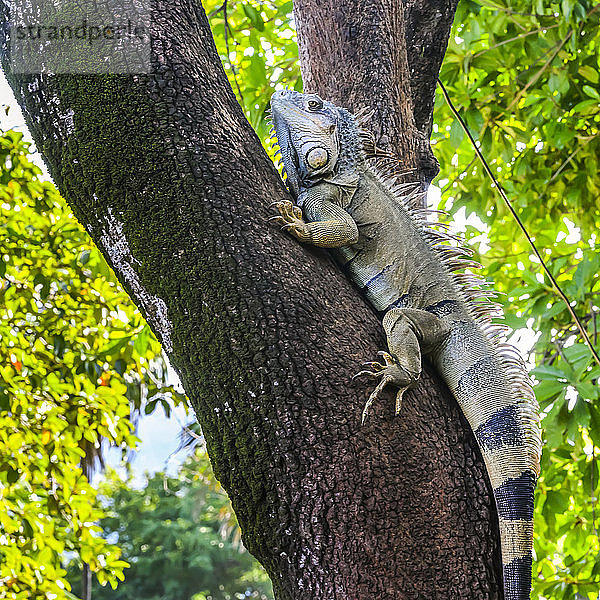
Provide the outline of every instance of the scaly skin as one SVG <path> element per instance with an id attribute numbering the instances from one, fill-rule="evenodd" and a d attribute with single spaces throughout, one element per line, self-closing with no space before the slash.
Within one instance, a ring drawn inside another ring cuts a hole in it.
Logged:
<path id="1" fill-rule="evenodd" d="M 448 244 L 450 236 L 434 229 L 400 192 L 370 164 L 363 149 L 364 134 L 350 113 L 311 94 L 286 91 L 274 93 L 271 102 L 275 132 L 295 204 L 285 201 L 274 203 L 279 213 L 272 219 L 300 241 L 331 249 L 336 259 L 382 316 L 389 352 L 379 352 L 385 362 L 369 362 L 359 374 L 379 378 L 379 383 L 367 401 L 363 414 L 363 422 L 370 407 L 387 385 L 397 386 L 396 413 L 400 412 L 403 395 L 420 377 L 422 356 L 427 356 L 441 373 L 469 421 L 481 449 L 494 491 L 500 522 L 506 600 L 529 599 L 531 580 L 533 524 L 533 494 L 539 468 L 541 446 L 536 403 L 522 362 L 515 350 L 494 340 L 499 328 L 491 323 L 493 306 L 486 302 L 486 295 L 477 279 L 461 271 L 474 264 L 464 260 L 468 251 Z"/>

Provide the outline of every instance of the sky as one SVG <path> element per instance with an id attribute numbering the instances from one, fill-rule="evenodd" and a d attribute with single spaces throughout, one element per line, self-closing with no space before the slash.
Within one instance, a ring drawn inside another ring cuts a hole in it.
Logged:
<path id="1" fill-rule="evenodd" d="M 12 128 L 25 133 L 28 140 L 32 140 L 27 130 L 23 116 L 11 90 L 6 80 L 2 71 L 0 71 L 0 125 L 4 130 Z M 10 112 L 6 116 L 5 111 L 8 106 Z"/>
<path id="2" fill-rule="evenodd" d="M 185 415 L 185 411 L 180 408 L 173 410 L 170 419 L 166 416 L 162 407 L 159 402 L 155 411 L 150 415 L 142 417 L 139 421 L 137 435 L 141 441 L 138 447 L 138 451 L 132 456 L 131 465 L 133 472 L 133 486 L 142 484 L 144 472 L 166 471 L 169 475 L 174 476 L 178 468 L 188 455 L 185 450 L 173 455 L 179 444 L 179 434 L 183 426 L 194 420 L 193 414 Z M 121 450 L 114 448 L 107 453 L 106 458 L 108 464 L 116 468 L 120 466 Z"/>

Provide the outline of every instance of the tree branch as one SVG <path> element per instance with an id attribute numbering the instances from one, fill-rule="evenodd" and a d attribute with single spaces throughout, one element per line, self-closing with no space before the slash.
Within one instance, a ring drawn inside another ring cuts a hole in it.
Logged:
<path id="1" fill-rule="evenodd" d="M 323 96 L 352 110 L 367 107 L 373 110 L 370 126 L 382 148 L 394 151 L 400 160 L 402 170 L 414 170 L 410 180 L 419 179 L 425 188 L 440 170 L 429 143 L 437 76 L 445 52 L 457 2 L 424 1 L 415 0 L 402 5 L 390 0 L 346 0 L 341 3 L 334 0 L 299 0 L 294 4 L 303 78 L 306 90 L 317 89 Z"/>
<path id="2" fill-rule="evenodd" d="M 376 136 L 379 146 L 386 150 L 397 149 L 402 171 L 416 171 L 424 186 L 437 174 L 438 166 L 427 139 L 418 132 L 414 120 L 410 73 L 404 38 L 404 12 L 391 0 L 350 0 L 340 3 L 335 0 L 298 0 L 294 7 L 298 36 L 300 58 L 305 89 L 318 91 L 325 97 L 353 111 L 363 107 L 372 111 L 369 127 Z"/>
<path id="3" fill-rule="evenodd" d="M 419 131 L 429 139 L 431 132 L 433 120 L 433 109 L 437 79 L 444 55 L 446 51 L 458 0 L 406 0 L 405 6 L 406 14 L 406 27 L 405 31 L 415 123 Z"/>

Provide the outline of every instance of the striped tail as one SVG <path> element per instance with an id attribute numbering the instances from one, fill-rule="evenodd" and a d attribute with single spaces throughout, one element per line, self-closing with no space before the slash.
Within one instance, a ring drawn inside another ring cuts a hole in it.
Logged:
<path id="1" fill-rule="evenodd" d="M 505 594 L 505 600 L 526 600 L 530 598 L 533 541 L 533 516 L 534 490 L 538 474 L 541 449 L 538 408 L 523 362 L 514 347 L 494 341 L 494 325 L 479 322 L 457 304 L 449 301 L 439 312 L 432 306 L 428 310 L 435 312 L 451 325 L 452 332 L 443 346 L 432 358 L 459 404 L 474 432 L 482 453 L 492 485 L 499 517 Z"/>

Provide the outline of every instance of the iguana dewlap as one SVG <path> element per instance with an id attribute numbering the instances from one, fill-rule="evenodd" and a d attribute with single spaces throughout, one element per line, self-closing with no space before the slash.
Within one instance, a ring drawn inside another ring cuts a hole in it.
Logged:
<path id="1" fill-rule="evenodd" d="M 365 406 L 364 416 L 385 385 L 398 386 L 396 410 L 400 410 L 403 393 L 419 379 L 424 354 L 440 371 L 473 429 L 491 479 L 499 515 L 506 600 L 521 600 L 530 598 L 533 532 L 533 495 L 539 468 L 541 445 L 537 404 L 523 363 L 516 350 L 498 340 L 503 328 L 491 322 L 497 308 L 488 301 L 491 294 L 481 288 L 481 280 L 463 271 L 474 264 L 465 259 L 471 252 L 450 243 L 453 238 L 429 224 L 426 212 L 413 206 L 414 196 L 402 196 L 402 187 L 383 177 L 370 162 L 364 148 L 365 134 L 348 111 L 320 99 L 317 95 L 282 90 L 271 97 L 273 123 L 289 187 L 296 204 L 285 201 L 275 203 L 280 214 L 273 219 L 301 241 L 331 249 L 338 261 L 382 316 L 389 352 L 382 352 L 385 363 L 371 362 L 362 373 L 381 379 Z"/>

